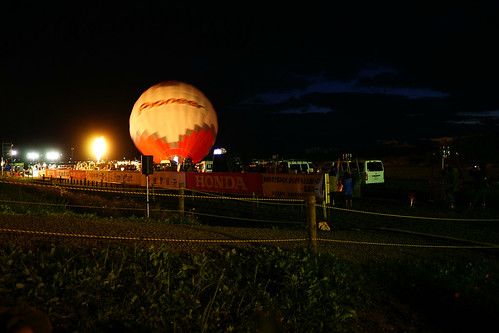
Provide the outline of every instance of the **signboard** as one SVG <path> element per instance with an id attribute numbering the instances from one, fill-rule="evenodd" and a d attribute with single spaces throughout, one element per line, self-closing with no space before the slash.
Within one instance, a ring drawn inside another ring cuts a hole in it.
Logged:
<path id="1" fill-rule="evenodd" d="M 319 174 L 280 174 L 262 174 L 262 180 L 263 196 L 266 197 L 275 198 L 294 199 L 305 200 L 308 195 L 315 195 L 318 200 L 323 200 L 322 187 L 323 177 Z"/>
<path id="2" fill-rule="evenodd" d="M 154 173 L 153 166 L 153 156 L 151 155 L 141 155 L 141 170 L 142 174 L 147 175 L 153 174 Z"/>
<path id="3" fill-rule="evenodd" d="M 68 169 L 57 169 L 56 172 L 56 177 L 59 178 L 65 179 L 69 179 L 70 175 L 70 170 Z"/>
<path id="4" fill-rule="evenodd" d="M 178 184 L 184 184 L 184 188 L 186 183 L 186 178 L 185 173 L 172 172 L 164 171 L 155 171 L 153 174 L 149 175 L 149 186 L 164 188 L 171 188 L 176 189 L 180 188 Z M 140 181 L 141 186 L 146 186 L 146 176 L 142 174 L 141 179 L 141 183 Z"/>
<path id="5" fill-rule="evenodd" d="M 109 171 L 107 175 L 107 182 L 109 183 L 113 183 L 131 185 L 140 185 L 141 183 L 141 173 L 137 171 Z"/>
<path id="6" fill-rule="evenodd" d="M 45 177 L 52 178 L 57 178 L 57 170 L 53 169 L 45 169 Z"/>
<path id="7" fill-rule="evenodd" d="M 106 171 L 96 170 L 87 170 L 86 173 L 87 181 L 101 182 L 101 181 L 105 182 L 107 181 L 107 177 L 105 177 L 105 175 Z"/>
<path id="8" fill-rule="evenodd" d="M 86 179 L 86 170 L 70 170 L 70 177 L 73 179 L 78 180 L 82 180 Z"/>
<path id="9" fill-rule="evenodd" d="M 311 195 L 315 195 L 317 200 L 324 200 L 322 188 L 324 184 L 323 174 L 280 174 L 244 173 L 212 172 L 208 173 L 157 171 L 149 176 L 149 186 L 160 188 L 179 189 L 180 184 L 184 184 L 184 188 L 205 192 L 211 192 L 223 194 L 231 194 L 249 196 L 255 195 L 260 197 L 290 199 L 304 200 Z M 138 171 L 79 170 L 59 170 L 47 169 L 42 171 L 46 177 L 61 178 L 85 179 L 89 182 L 99 182 L 146 186 L 146 176 Z"/>
<path id="10" fill-rule="evenodd" d="M 198 191 L 211 192 L 252 196 L 254 194 L 258 196 L 262 196 L 262 175 L 254 173 L 200 173 L 185 173 L 187 184 L 186 188 L 193 189 Z"/>

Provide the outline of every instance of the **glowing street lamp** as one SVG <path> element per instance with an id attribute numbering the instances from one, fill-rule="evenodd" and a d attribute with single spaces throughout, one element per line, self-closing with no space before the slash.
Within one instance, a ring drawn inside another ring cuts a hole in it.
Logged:
<path id="1" fill-rule="evenodd" d="M 97 159 L 97 162 L 98 164 L 106 149 L 106 143 L 103 137 L 101 137 L 96 139 L 95 139 L 94 143 L 93 148 L 94 153 Z"/>
<path id="2" fill-rule="evenodd" d="M 55 161 L 59 160 L 59 159 L 61 155 L 60 153 L 55 151 L 51 151 L 46 153 L 45 156 L 49 161 Z"/>

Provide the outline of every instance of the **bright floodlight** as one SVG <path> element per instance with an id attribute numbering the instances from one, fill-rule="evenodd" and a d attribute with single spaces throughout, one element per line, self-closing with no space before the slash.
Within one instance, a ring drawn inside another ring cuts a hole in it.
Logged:
<path id="1" fill-rule="evenodd" d="M 224 148 L 216 148 L 215 150 L 214 148 L 213 154 L 216 155 L 221 155 L 226 153 L 226 149 Z"/>
<path id="2" fill-rule="evenodd" d="M 46 158 L 49 160 L 54 161 L 59 159 L 60 155 L 58 152 L 53 152 L 55 151 L 46 153 Z"/>
<path id="3" fill-rule="evenodd" d="M 27 158 L 33 160 L 33 161 L 38 159 L 39 158 L 39 154 L 36 152 L 28 152 L 27 154 Z"/>
<path id="4" fill-rule="evenodd" d="M 98 162 L 100 161 L 100 159 L 105 152 L 106 146 L 106 145 L 105 141 L 103 137 L 101 137 L 94 140 L 93 150 Z"/>

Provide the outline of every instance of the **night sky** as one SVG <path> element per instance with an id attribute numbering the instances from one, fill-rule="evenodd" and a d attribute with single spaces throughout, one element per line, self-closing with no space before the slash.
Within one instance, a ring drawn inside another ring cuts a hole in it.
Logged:
<path id="1" fill-rule="evenodd" d="M 340 152 L 374 150 L 380 147 L 411 147 L 435 142 L 444 137 L 452 138 L 479 133 L 497 133 L 499 128 L 499 53 L 497 45 L 499 4 L 495 2 L 448 2 L 444 5 L 434 1 L 379 3 L 316 1 L 282 5 L 254 2 L 237 2 L 216 6 L 210 1 L 163 1 L 158 4 L 143 2 L 132 5 L 91 5 L 69 3 L 67 8 L 43 3 L 36 5 L 3 4 L 0 12 L 1 54 L 0 76 L 1 142 L 12 142 L 19 151 L 57 149 L 68 159 L 73 146 L 75 159 L 87 159 L 90 155 L 87 147 L 90 139 L 103 135 L 110 145 L 109 159 L 131 159 L 140 157 L 129 135 L 128 121 L 133 105 L 144 90 L 161 81 L 178 80 L 197 86 L 211 101 L 219 118 L 219 132 L 216 145 L 236 154 L 244 154 L 259 158 L 277 154 L 290 158 L 297 157 L 308 151 L 322 151 L 334 158 Z"/>

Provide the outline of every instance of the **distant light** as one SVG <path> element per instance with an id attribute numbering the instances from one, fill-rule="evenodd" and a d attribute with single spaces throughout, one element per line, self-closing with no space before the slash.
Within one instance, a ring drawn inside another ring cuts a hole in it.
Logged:
<path id="1" fill-rule="evenodd" d="M 216 155 L 221 155 L 226 153 L 226 149 L 224 148 L 216 148 L 215 150 L 214 148 L 213 154 Z"/>
<path id="2" fill-rule="evenodd" d="M 97 159 L 97 162 L 99 162 L 102 156 L 105 152 L 106 148 L 106 143 L 104 138 L 102 137 L 95 139 L 94 143 L 93 148 L 94 153 Z"/>
<path id="3" fill-rule="evenodd" d="M 49 160 L 54 161 L 59 159 L 60 155 L 60 153 L 53 151 L 54 152 L 49 152 L 45 154 L 46 158 Z"/>
<path id="4" fill-rule="evenodd" d="M 38 159 L 39 157 L 39 153 L 35 152 L 28 152 L 27 154 L 27 158 L 33 160 L 33 161 Z"/>

